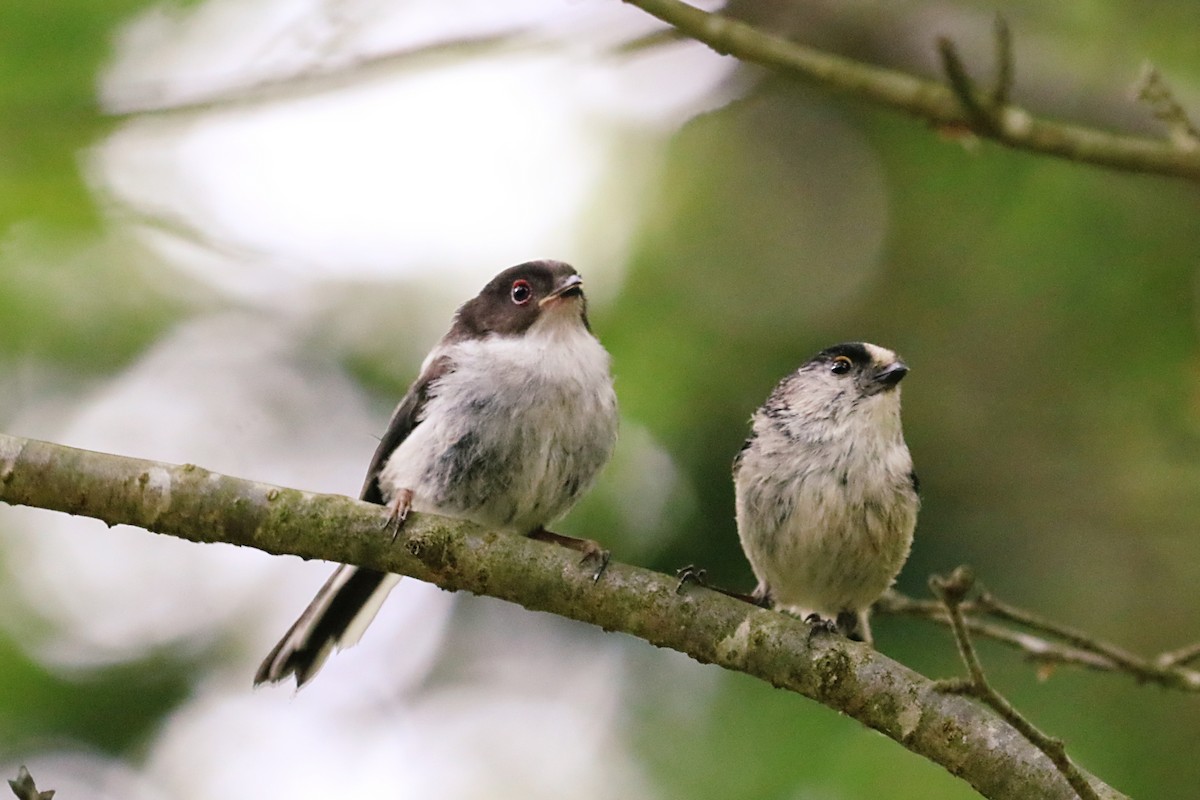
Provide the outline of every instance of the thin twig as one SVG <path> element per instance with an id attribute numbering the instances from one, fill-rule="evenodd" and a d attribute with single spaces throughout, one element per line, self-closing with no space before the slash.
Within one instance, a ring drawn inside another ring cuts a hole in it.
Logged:
<path id="1" fill-rule="evenodd" d="M 994 32 L 996 45 L 997 73 L 993 90 L 991 94 L 991 107 L 999 109 L 1008 104 L 1014 80 L 1014 74 L 1015 70 L 1011 31 L 1005 18 L 998 13 L 995 18 Z"/>
<path id="2" fill-rule="evenodd" d="M 1093 652 L 1064 645 L 1025 632 L 1014 630 L 984 621 L 970 615 L 976 604 L 966 601 L 961 606 L 965 624 L 972 635 L 981 636 L 1011 646 L 1020 651 L 1031 660 L 1041 664 L 1062 664 L 1078 666 L 1105 672 L 1119 672 L 1122 668 L 1111 660 Z M 917 600 L 892 591 L 883 597 L 875 607 L 876 612 L 899 614 L 926 619 L 949 627 L 951 623 L 941 602 Z"/>
<path id="3" fill-rule="evenodd" d="M 968 73 L 954 43 L 947 37 L 938 37 L 937 42 L 938 50 L 949 85 L 962 108 L 972 131 L 981 135 L 993 137 L 998 136 L 1000 132 L 995 114 L 980 101 L 973 82 Z"/>
<path id="4" fill-rule="evenodd" d="M 1165 669 L 1181 667 L 1200 657 L 1200 641 L 1187 646 L 1171 651 L 1167 651 L 1159 655 L 1155 660 L 1155 665 L 1161 668 Z"/>
<path id="5" fill-rule="evenodd" d="M 1105 642 L 1072 627 L 1046 619 L 1038 615 L 1003 602 L 988 592 L 982 590 L 977 603 L 991 615 L 1023 626 L 1059 639 L 1077 648 L 1094 652 L 1110 660 L 1135 676 L 1142 677 L 1150 665 L 1144 660 L 1115 645 Z"/>
<path id="6" fill-rule="evenodd" d="M 1187 662 L 1200 656 L 1200 643 L 1161 655 L 1152 661 L 1132 654 L 1117 646 L 1088 635 L 1076 629 L 1047 620 L 1032 613 L 1001 602 L 989 593 L 983 593 L 976 601 L 964 600 L 960 608 L 971 634 L 981 635 L 1013 647 L 1038 663 L 1071 665 L 1102 671 L 1127 674 L 1139 681 L 1187 692 L 1200 692 L 1200 672 L 1185 667 Z M 941 602 L 914 599 L 893 590 L 888 592 L 875 606 L 878 612 L 920 617 L 949 627 L 950 621 Z M 983 615 L 993 616 L 1004 621 L 1021 625 L 1044 635 L 1038 636 L 988 623 L 976 618 Z"/>
<path id="7" fill-rule="evenodd" d="M 1200 147 L 1200 132 L 1176 98 L 1159 71 L 1152 65 L 1148 63 L 1143 66 L 1141 75 L 1136 85 L 1138 99 L 1151 107 L 1154 116 L 1166 124 L 1171 141 L 1182 150 L 1195 151 Z"/>
<path id="8" fill-rule="evenodd" d="M 1048 620 L 1033 613 L 1002 602 L 989 593 L 983 592 L 978 599 L 978 605 L 990 615 L 1057 638 L 1076 648 L 1094 653 L 1112 662 L 1118 671 L 1127 673 L 1140 682 L 1149 682 L 1193 692 L 1200 691 L 1200 674 L 1181 665 L 1161 665 L 1136 655 L 1116 645 L 1097 638 L 1075 628 Z"/>
<path id="9" fill-rule="evenodd" d="M 635 38 L 619 44 L 613 47 L 611 52 L 618 55 L 634 54 L 664 45 L 674 44 L 683 41 L 688 41 L 688 37 L 678 30 L 673 28 L 664 28 Z"/>
<path id="10" fill-rule="evenodd" d="M 465 36 L 360 57 L 332 66 L 320 66 L 293 73 L 260 77 L 249 84 L 230 79 L 227 86 L 206 86 L 172 91 L 175 97 L 165 96 L 163 85 L 153 82 L 123 86 L 106 101 L 104 112 L 112 118 L 183 115 L 258 106 L 340 89 L 352 83 L 361 83 L 398 71 L 431 68 L 451 60 L 481 55 L 491 56 L 527 52 L 544 52 L 551 44 L 518 28 L 493 33 Z"/>
<path id="11" fill-rule="evenodd" d="M 975 579 L 967 567 L 958 567 L 947 579 L 936 575 L 930 579 L 930 587 L 943 603 L 948 614 L 961 657 L 970 677 L 969 681 L 955 681 L 942 684 L 944 690 L 973 696 L 995 711 L 1052 761 L 1082 800 L 1099 800 L 1099 796 L 1084 775 L 1067 755 L 1062 740 L 1048 736 L 1030 722 L 1002 695 L 991 686 L 986 677 L 964 621 L 961 606 Z"/>
<path id="12" fill-rule="evenodd" d="M 56 790 L 48 790 L 39 792 L 27 768 L 23 764 L 19 769 L 17 778 L 8 782 L 15 795 L 20 800 L 52 800 Z"/>

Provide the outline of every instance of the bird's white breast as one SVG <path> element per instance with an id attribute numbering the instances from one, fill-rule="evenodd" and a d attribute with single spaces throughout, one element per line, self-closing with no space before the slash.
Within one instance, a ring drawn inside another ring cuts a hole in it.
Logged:
<path id="1" fill-rule="evenodd" d="M 617 414 L 607 352 L 577 319 L 560 319 L 549 313 L 522 336 L 491 336 L 457 342 L 445 349 L 453 369 L 436 383 L 417 427 L 390 457 L 379 479 L 386 495 L 404 487 L 414 490 L 414 508 L 472 519 L 480 523 L 527 532 L 561 517 L 589 487 L 615 446 Z"/>
<path id="2" fill-rule="evenodd" d="M 796 436 L 789 419 L 771 418 L 761 413 L 754 418 L 754 440 L 744 453 L 735 479 L 738 526 L 744 549 L 761 584 L 768 586 L 777 605 L 833 617 L 841 611 L 866 609 L 891 583 L 909 555 L 919 502 L 911 484 L 912 460 L 900 434 L 898 397 L 871 398 L 858 412 L 873 419 L 860 418 L 832 436 L 806 439 Z"/>

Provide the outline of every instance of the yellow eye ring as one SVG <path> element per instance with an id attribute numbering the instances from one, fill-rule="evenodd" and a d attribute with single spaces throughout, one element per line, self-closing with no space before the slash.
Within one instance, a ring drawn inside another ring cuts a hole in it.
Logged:
<path id="1" fill-rule="evenodd" d="M 832 373 L 840 375 L 850 371 L 853 365 L 852 361 L 848 356 L 840 355 L 832 359 L 830 368 Z"/>

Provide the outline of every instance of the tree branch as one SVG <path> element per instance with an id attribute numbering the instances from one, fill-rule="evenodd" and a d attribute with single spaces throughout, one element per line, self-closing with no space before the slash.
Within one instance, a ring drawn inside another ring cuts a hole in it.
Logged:
<path id="1" fill-rule="evenodd" d="M 196 542 L 223 542 L 283 554 L 355 564 L 425 580 L 446 589 L 483 594 L 642 638 L 655 645 L 680 651 L 699 661 L 750 674 L 775 686 L 799 693 L 848 715 L 947 769 L 990 799 L 1073 798 L 1077 795 L 1046 755 L 993 712 L 961 697 L 941 692 L 933 682 L 865 646 L 835 636 L 816 634 L 800 621 L 696 587 L 677 594 L 675 577 L 614 562 L 596 585 L 587 570 L 578 569 L 576 554 L 558 547 L 437 516 L 413 514 L 396 543 L 380 527 L 382 508 L 341 496 L 315 494 L 216 474 L 192 465 L 178 466 L 93 452 L 0 434 L 0 501 L 93 517 L 109 525 L 129 524 Z M 1088 779 L 1100 797 L 1114 799 L 1125 796 L 1092 777 Z"/>
<path id="2" fill-rule="evenodd" d="M 511 29 L 494 33 L 441 40 L 404 49 L 350 59 L 339 64 L 279 75 L 260 76 L 252 82 L 228 80 L 223 86 L 177 90 L 178 97 L 164 97 L 164 88 L 153 81 L 142 85 L 124 85 L 108 99 L 105 110 L 107 116 L 118 119 L 156 115 L 181 115 L 252 106 L 310 96 L 315 93 L 340 89 L 353 82 L 365 82 L 399 69 L 418 69 L 435 65 L 441 61 L 485 53 L 493 55 L 544 49 L 548 43 L 534 38 L 521 29 Z"/>
<path id="3" fill-rule="evenodd" d="M 999 83 L 990 96 L 977 93 L 967 85 L 969 101 L 964 109 L 962 84 L 952 87 L 898 71 L 872 66 L 811 48 L 771 34 L 734 19 L 696 8 L 680 0 L 624 0 L 718 52 L 786 74 L 800 77 L 927 121 L 940 129 L 970 128 L 974 133 L 1012 148 L 1115 169 L 1156 174 L 1200 181 L 1200 151 L 1194 146 L 1180 146 L 1180 142 L 1126 135 L 1040 118 L 1019 107 L 1005 104 L 1012 68 L 1007 28 L 997 29 L 997 51 L 1001 62 Z M 952 81 L 967 75 L 958 61 L 956 71 L 946 62 L 948 41 L 942 45 L 942 56 Z M 979 108 L 988 109 L 981 126 Z"/>
<path id="4" fill-rule="evenodd" d="M 986 591 L 975 600 L 961 604 L 965 625 L 972 634 L 981 635 L 1008 645 L 1026 654 L 1031 660 L 1046 666 L 1065 664 L 1130 675 L 1139 683 L 1150 683 L 1185 692 L 1200 692 L 1200 673 L 1187 667 L 1188 662 L 1200 655 L 1200 642 L 1151 658 L 1144 658 L 1078 630 L 1049 620 L 1001 601 Z M 948 626 L 952 623 L 942 603 L 911 598 L 893 590 L 886 593 L 876 605 L 876 612 L 920 617 Z M 979 618 L 987 616 L 1035 631 L 1037 635 L 991 623 Z"/>
<path id="5" fill-rule="evenodd" d="M 1138 83 L 1137 98 L 1151 107 L 1154 116 L 1166 124 L 1171 141 L 1182 150 L 1194 152 L 1200 147 L 1200 133 L 1172 92 L 1156 68 L 1149 64 L 1145 64 Z"/>
<path id="6" fill-rule="evenodd" d="M 960 566 L 947 579 L 936 575 L 930 581 L 930 587 L 939 598 L 946 609 L 959 651 L 969 676 L 969 680 L 945 682 L 941 685 L 948 690 L 975 697 L 995 711 L 1049 758 L 1071 785 L 1081 800 L 1100 800 L 1086 777 L 1066 753 L 1063 742 L 1044 733 L 1028 720 L 1001 694 L 988 681 L 964 621 L 962 605 L 974 582 L 972 572 Z"/>
<path id="7" fill-rule="evenodd" d="M 1161 668 L 1168 669 L 1183 666 L 1200 657 L 1200 641 L 1173 651 L 1163 652 L 1155 661 L 1155 665 Z M 1200 685 L 1200 680 L 1196 682 Z"/>

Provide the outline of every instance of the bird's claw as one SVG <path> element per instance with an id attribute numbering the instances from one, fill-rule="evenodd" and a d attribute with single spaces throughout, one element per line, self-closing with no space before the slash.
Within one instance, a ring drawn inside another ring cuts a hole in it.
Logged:
<path id="1" fill-rule="evenodd" d="M 821 617 L 817 613 L 813 613 L 806 616 L 803 621 L 810 626 L 806 639 L 807 641 L 811 641 L 813 637 L 819 634 L 835 634 L 839 632 L 835 621 Z"/>
<path id="2" fill-rule="evenodd" d="M 599 565 L 592 577 L 592 582 L 596 583 L 606 570 L 610 560 L 610 552 L 602 547 L 594 540 L 577 538 L 555 533 L 547 530 L 542 526 L 527 534 L 529 538 L 566 547 L 583 554 L 579 562 L 581 566 L 590 561 L 595 561 Z"/>
<path id="3" fill-rule="evenodd" d="M 583 555 L 579 563 L 581 567 L 591 561 L 599 562 L 596 570 L 592 576 L 592 582 L 596 584 L 606 570 L 610 561 L 611 555 L 610 551 L 601 547 L 593 542 L 590 547 L 585 547 Z"/>
<path id="4" fill-rule="evenodd" d="M 698 568 L 694 565 L 687 565 L 677 570 L 676 575 L 678 582 L 675 590 L 675 594 L 681 594 L 685 584 L 691 582 L 702 587 L 707 587 L 706 570 L 702 568 Z"/>
<path id="5" fill-rule="evenodd" d="M 391 530 L 391 543 L 395 542 L 407 518 L 407 510 L 399 513 L 395 510 L 390 510 L 380 527 L 383 531 Z"/>
<path id="6" fill-rule="evenodd" d="M 391 538 L 392 544 L 396 541 L 412 507 L 413 494 L 411 490 L 403 489 L 398 492 L 396 496 L 386 507 L 389 512 L 380 528 L 385 531 L 391 528 L 392 533 Z"/>

